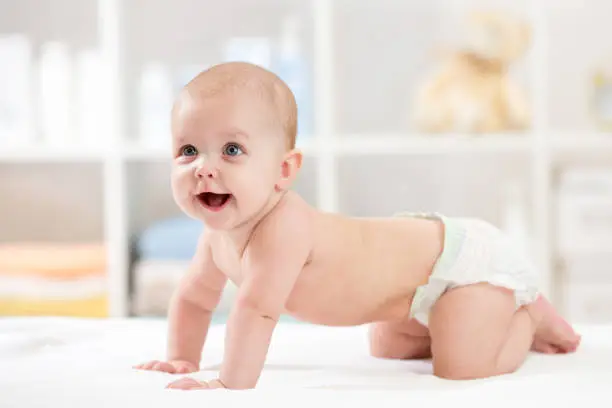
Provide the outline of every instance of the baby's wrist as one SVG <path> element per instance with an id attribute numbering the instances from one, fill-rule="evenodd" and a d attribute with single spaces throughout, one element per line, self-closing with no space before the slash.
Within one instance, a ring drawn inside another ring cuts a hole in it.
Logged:
<path id="1" fill-rule="evenodd" d="M 242 379 L 234 378 L 234 380 L 226 374 L 220 373 L 219 377 L 213 381 L 219 382 L 223 387 L 227 389 L 242 390 L 251 389 L 255 388 L 257 380 L 252 384 Z"/>
<path id="2" fill-rule="evenodd" d="M 189 358 L 187 358 L 183 356 L 175 354 L 168 354 L 167 359 L 168 362 L 174 362 L 188 364 L 192 365 L 198 369 L 199 365 L 200 361 L 195 359 Z"/>

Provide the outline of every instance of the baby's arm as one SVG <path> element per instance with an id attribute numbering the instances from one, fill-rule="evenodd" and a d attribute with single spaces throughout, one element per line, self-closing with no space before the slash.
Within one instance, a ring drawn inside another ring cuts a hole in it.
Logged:
<path id="1" fill-rule="evenodd" d="M 208 331 L 212 314 L 220 300 L 223 289 L 227 281 L 226 277 L 217 267 L 212 259 L 209 234 L 203 233 L 198 243 L 197 249 L 189 269 L 181 281 L 171 300 L 168 315 L 169 324 L 167 358 L 167 362 L 154 361 L 137 366 L 136 368 L 151 369 L 176 373 L 182 373 L 198 371 L 202 350 Z"/>
<path id="2" fill-rule="evenodd" d="M 304 266 L 312 247 L 309 220 L 297 209 L 283 208 L 271 219 L 266 220 L 255 234 L 245 254 L 244 265 L 244 280 L 239 290 L 237 300 L 228 321 L 225 345 L 225 353 L 219 380 L 228 389 L 246 389 L 255 387 L 263 368 L 274 328 L 285 306 L 297 278 Z"/>
<path id="3" fill-rule="evenodd" d="M 208 331 L 212 315 L 220 300 L 227 278 L 217 267 L 213 261 L 210 243 L 210 238 L 209 234 L 203 234 L 201 239 L 191 267 L 179 287 L 173 298 L 169 312 L 168 360 L 179 360 L 192 362 L 199 365 L 202 350 Z"/>

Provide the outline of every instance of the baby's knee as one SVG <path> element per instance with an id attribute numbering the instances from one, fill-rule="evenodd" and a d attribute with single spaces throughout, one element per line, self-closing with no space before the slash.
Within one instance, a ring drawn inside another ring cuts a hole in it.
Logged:
<path id="1" fill-rule="evenodd" d="M 384 330 L 377 324 L 370 326 L 369 333 L 369 352 L 372 357 L 384 359 L 393 359 L 398 358 L 396 347 L 394 348 L 389 338 L 390 333 Z"/>
<path id="2" fill-rule="evenodd" d="M 448 364 L 441 366 L 434 364 L 433 373 L 437 377 L 449 380 L 471 380 L 487 378 L 510 373 L 515 370 L 508 370 L 504 372 L 497 366 L 496 362 L 492 362 L 489 364 L 468 364 L 448 365 Z"/>
<path id="3" fill-rule="evenodd" d="M 437 356 L 434 353 L 433 360 L 433 374 L 440 378 L 451 380 L 469 380 L 482 379 L 511 373 L 517 368 L 517 364 L 507 364 L 502 357 L 502 349 L 498 352 L 492 353 L 473 354 L 468 352 L 461 353 L 447 352 Z"/>
<path id="4" fill-rule="evenodd" d="M 371 357 L 386 359 L 418 359 L 429 358 L 431 355 L 430 341 L 429 337 L 415 337 L 400 333 L 387 329 L 386 330 L 379 325 L 375 325 L 370 328 L 369 348 Z"/>

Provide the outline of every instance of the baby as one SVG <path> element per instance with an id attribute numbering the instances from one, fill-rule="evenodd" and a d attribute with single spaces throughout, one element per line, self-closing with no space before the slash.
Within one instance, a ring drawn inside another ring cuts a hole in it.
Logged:
<path id="1" fill-rule="evenodd" d="M 195 389 L 248 389 L 256 387 L 279 316 L 284 313 L 314 324 L 341 326 L 370 324 L 370 353 L 377 358 L 404 359 L 432 358 L 434 376 L 450 379 L 473 379 L 512 373 L 521 366 L 530 350 L 548 353 L 574 352 L 581 339 L 538 292 L 536 270 L 497 228 L 480 220 L 447 217 L 437 213 L 423 214 L 400 213 L 388 218 L 355 218 L 316 210 L 290 188 L 302 165 L 302 154 L 295 148 L 297 108 L 292 92 L 276 75 L 256 65 L 234 62 L 214 66 L 193 79 L 181 92 L 172 111 L 173 156 L 172 195 L 182 211 L 206 224 L 195 256 L 170 303 L 167 360 L 144 363 L 135 368 L 187 374 L 198 370 L 211 318 L 228 278 L 240 288 L 228 320 L 223 361 L 218 379 L 204 383 L 187 377 L 171 383 L 168 388 Z"/>

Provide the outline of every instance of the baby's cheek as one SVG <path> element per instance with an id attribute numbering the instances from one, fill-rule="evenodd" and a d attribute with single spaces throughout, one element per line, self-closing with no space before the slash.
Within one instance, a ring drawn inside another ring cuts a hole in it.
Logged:
<path id="1" fill-rule="evenodd" d="M 248 177 L 241 180 L 241 188 L 242 196 L 253 206 L 259 207 L 262 203 L 262 201 L 266 199 L 268 195 L 268 189 L 266 188 L 266 184 L 263 177 L 253 177 L 253 174 Z"/>
<path id="2" fill-rule="evenodd" d="M 269 192 L 273 187 L 276 182 L 276 177 L 268 171 L 260 171 L 258 177 L 251 177 L 251 184 L 259 191 L 265 194 Z"/>
<path id="3" fill-rule="evenodd" d="M 271 169 L 263 163 L 252 161 L 248 162 L 228 169 L 231 173 L 231 178 L 234 184 L 233 189 L 236 195 L 240 194 L 245 198 L 260 202 L 261 197 L 267 195 L 274 184 Z"/>
<path id="4" fill-rule="evenodd" d="M 181 185 L 181 180 L 173 174 L 171 177 L 170 184 L 171 190 L 174 197 L 176 198 L 180 195 Z"/>
<path id="5" fill-rule="evenodd" d="M 252 177 L 246 177 L 240 180 L 240 184 L 239 188 L 241 195 L 250 200 L 256 200 L 260 196 L 261 190 L 261 182 L 258 178 L 250 176 Z"/>
<path id="6" fill-rule="evenodd" d="M 170 185 L 173 196 L 176 201 L 183 201 L 189 197 L 189 181 L 185 175 L 184 171 L 176 171 L 172 173 L 170 181 Z"/>

